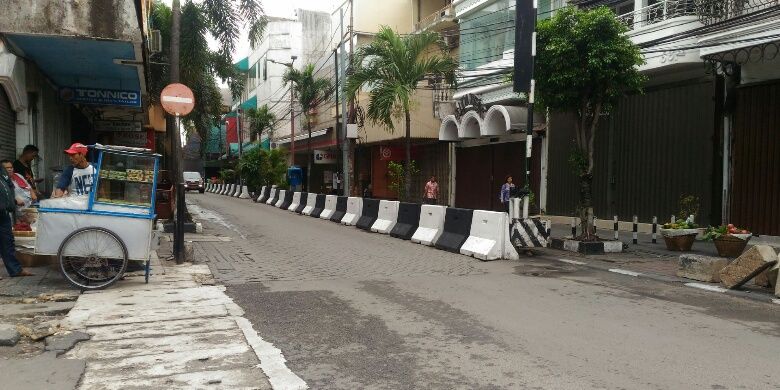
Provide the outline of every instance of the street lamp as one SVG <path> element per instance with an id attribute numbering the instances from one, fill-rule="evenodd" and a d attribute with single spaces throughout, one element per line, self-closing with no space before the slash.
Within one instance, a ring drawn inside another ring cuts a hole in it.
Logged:
<path id="1" fill-rule="evenodd" d="M 290 165 L 293 166 L 295 165 L 294 157 L 295 155 L 295 138 L 294 115 L 294 90 L 291 80 L 290 95 L 290 108 L 291 128 L 290 159 Z M 287 63 L 283 62 L 279 62 L 275 60 L 271 59 L 267 60 L 270 62 L 288 67 L 288 68 L 293 69 L 294 62 L 297 58 L 297 56 L 293 55 L 291 57 L 291 62 Z"/>

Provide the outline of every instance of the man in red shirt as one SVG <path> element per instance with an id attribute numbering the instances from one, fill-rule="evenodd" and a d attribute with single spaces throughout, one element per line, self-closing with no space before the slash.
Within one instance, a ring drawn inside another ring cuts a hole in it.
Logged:
<path id="1" fill-rule="evenodd" d="M 437 201 L 439 193 L 439 186 L 435 176 L 431 176 L 429 180 L 426 184 L 424 190 L 423 199 L 423 203 L 435 205 Z"/>

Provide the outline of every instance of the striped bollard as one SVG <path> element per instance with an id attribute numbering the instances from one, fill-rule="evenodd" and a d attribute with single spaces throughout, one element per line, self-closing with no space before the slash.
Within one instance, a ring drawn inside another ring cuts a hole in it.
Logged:
<path id="1" fill-rule="evenodd" d="M 638 218 L 635 214 L 635 216 L 633 216 L 633 221 L 632 236 L 633 240 L 632 241 L 634 245 L 638 244 Z"/>
<path id="2" fill-rule="evenodd" d="M 619 240 L 619 222 L 618 217 L 616 214 L 613 218 L 613 224 L 614 236 L 614 240 Z"/>
<path id="3" fill-rule="evenodd" d="M 551 228 L 552 224 L 550 220 L 545 220 L 544 222 L 546 231 L 547 241 L 548 246 L 552 241 L 551 232 Z"/>
<path id="4" fill-rule="evenodd" d="M 654 216 L 652 220 L 652 243 L 655 244 L 657 243 L 657 217 Z"/>
<path id="5" fill-rule="evenodd" d="M 576 236 L 577 231 L 576 224 L 576 217 L 572 217 L 571 224 L 571 228 L 572 238 L 573 240 Z"/>

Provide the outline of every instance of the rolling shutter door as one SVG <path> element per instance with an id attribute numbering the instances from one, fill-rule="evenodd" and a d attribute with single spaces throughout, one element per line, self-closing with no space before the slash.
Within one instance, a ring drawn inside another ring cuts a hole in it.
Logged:
<path id="1" fill-rule="evenodd" d="M 15 113 L 11 108 L 9 100 L 4 89 L 0 87 L 0 159 L 9 159 L 13 160 L 15 157 L 16 142 L 15 131 Z"/>

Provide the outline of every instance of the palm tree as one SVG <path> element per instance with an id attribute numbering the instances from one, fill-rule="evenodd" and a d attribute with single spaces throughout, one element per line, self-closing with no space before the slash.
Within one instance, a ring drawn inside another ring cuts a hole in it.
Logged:
<path id="1" fill-rule="evenodd" d="M 304 116 L 305 124 L 308 134 L 307 148 L 308 150 L 308 161 L 307 190 L 310 190 L 310 182 L 313 157 L 311 151 L 311 138 L 312 126 L 316 115 L 315 110 L 320 104 L 328 99 L 333 91 L 333 88 L 329 79 L 316 77 L 313 64 L 307 64 L 301 71 L 291 67 L 285 72 L 283 79 L 285 83 L 293 82 L 292 87 L 297 95 Z"/>
<path id="2" fill-rule="evenodd" d="M 208 132 L 219 120 L 222 105 L 220 92 L 215 76 L 229 83 L 233 98 L 238 98 L 244 90 L 244 76 L 233 64 L 231 54 L 234 50 L 242 29 L 248 29 L 250 44 L 253 48 L 262 38 L 267 22 L 259 0 L 206 0 L 196 3 L 191 0 L 186 0 L 181 8 L 180 31 L 180 82 L 190 87 L 195 95 L 195 107 L 192 113 L 184 120 L 194 126 L 202 139 L 208 139 Z M 150 20 L 150 28 L 161 31 L 163 52 L 151 55 L 149 76 L 150 96 L 153 101 L 158 102 L 161 90 L 169 83 L 170 44 L 172 20 L 172 11 L 162 0 L 154 0 Z M 208 45 L 209 35 L 217 40 L 220 47 L 216 50 L 211 50 Z"/>
<path id="3" fill-rule="evenodd" d="M 418 84 L 427 77 L 444 77 L 451 82 L 457 65 L 453 59 L 446 54 L 446 50 L 439 34 L 434 32 L 425 32 L 409 35 L 399 35 L 389 27 L 383 26 L 373 40 L 368 45 L 357 49 L 353 74 L 347 78 L 346 91 L 348 98 L 353 99 L 364 86 L 370 88 L 370 97 L 367 116 L 373 123 L 383 125 L 392 133 L 396 129 L 392 119 L 403 114 L 405 121 L 405 147 L 406 151 L 404 195 L 408 200 L 411 186 L 411 111 L 413 103 L 413 95 L 418 88 Z M 441 50 L 436 54 L 430 54 L 431 46 L 438 46 Z"/>
<path id="4" fill-rule="evenodd" d="M 259 140 L 264 132 L 268 134 L 269 141 L 273 141 L 273 128 L 276 121 L 276 117 L 272 111 L 269 108 L 267 104 L 266 104 L 256 109 L 252 108 L 248 109 L 246 113 L 249 122 L 250 132 L 257 135 Z"/>

